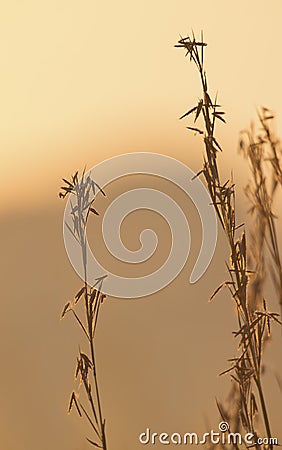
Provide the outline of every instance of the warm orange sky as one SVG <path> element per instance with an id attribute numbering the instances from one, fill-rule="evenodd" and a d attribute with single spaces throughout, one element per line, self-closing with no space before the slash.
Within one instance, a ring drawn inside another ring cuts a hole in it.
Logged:
<path id="1" fill-rule="evenodd" d="M 156 151 L 181 156 L 188 146 L 189 140 L 184 123 L 178 122 L 178 117 L 198 99 L 199 87 L 194 71 L 184 59 L 183 51 L 173 48 L 180 34 L 184 35 L 193 28 L 197 34 L 203 28 L 208 45 L 207 64 L 212 93 L 218 91 L 228 119 L 228 128 L 221 127 L 221 134 L 231 147 L 235 146 L 238 131 L 244 127 L 254 115 L 256 105 L 267 104 L 281 117 L 282 96 L 280 86 L 282 67 L 280 60 L 280 35 L 281 3 L 277 1 L 241 1 L 233 2 L 219 1 L 135 2 L 129 1 L 109 2 L 64 0 L 43 2 L 32 0 L 12 1 L 3 4 L 0 18 L 1 72 L 0 141 L 2 168 L 1 182 L 4 190 L 9 189 L 9 198 L 3 198 L 5 207 L 10 209 L 20 192 L 23 203 L 32 202 L 40 195 L 45 204 L 53 201 L 59 178 L 85 165 L 89 167 L 108 156 L 130 151 Z"/>
<path id="2" fill-rule="evenodd" d="M 207 43 L 207 68 L 211 93 L 219 92 L 219 99 L 226 112 L 227 126 L 219 125 L 218 135 L 225 149 L 220 162 L 226 172 L 232 166 L 240 189 L 246 182 L 246 166 L 236 154 L 238 134 L 255 116 L 255 107 L 262 104 L 271 107 L 277 115 L 277 128 L 281 137 L 282 101 L 281 26 L 282 4 L 279 0 L 200 1 L 142 1 L 51 0 L 44 2 L 33 0 L 11 0 L 2 4 L 0 19 L 1 71 L 0 115 L 1 189 L 2 283 L 0 352 L 6 365 L 1 374 L 0 449 L 7 450 L 83 450 L 88 449 L 78 418 L 66 415 L 68 396 L 73 387 L 74 360 L 80 337 L 69 319 L 61 323 L 58 318 L 63 306 L 81 286 L 65 254 L 62 236 L 62 218 L 64 203 L 57 196 L 61 178 L 70 176 L 75 170 L 90 167 L 110 156 L 133 151 L 154 151 L 177 157 L 196 171 L 201 167 L 203 150 L 200 139 L 190 134 L 185 128 L 189 123 L 177 119 L 196 103 L 201 93 L 197 75 L 182 50 L 173 48 L 180 35 L 203 29 Z M 163 292 L 139 302 L 109 301 L 105 305 L 99 331 L 98 354 L 104 405 L 109 425 L 109 450 L 141 450 L 136 444 L 136 434 L 149 424 L 158 427 L 202 428 L 206 418 L 209 423 L 219 423 L 214 398 L 228 393 L 229 379 L 219 379 L 216 374 L 225 369 L 235 347 L 231 329 L 234 324 L 232 307 L 223 293 L 218 301 L 208 304 L 209 295 L 226 276 L 224 262 L 229 257 L 221 235 L 215 257 L 205 277 L 193 287 L 187 284 L 187 269 Z M 281 421 L 275 412 L 281 409 L 279 389 L 273 380 L 280 341 L 278 335 L 273 352 L 267 352 L 267 360 L 271 361 L 266 389 L 273 406 L 272 420 L 277 430 Z M 245 216 L 245 209 L 240 205 L 239 214 Z"/>

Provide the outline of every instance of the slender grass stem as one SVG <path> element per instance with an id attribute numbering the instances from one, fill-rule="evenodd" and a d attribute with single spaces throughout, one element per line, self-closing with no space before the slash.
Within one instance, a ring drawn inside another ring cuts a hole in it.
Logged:
<path id="1" fill-rule="evenodd" d="M 261 381 L 262 371 L 261 364 L 266 323 L 269 329 L 270 320 L 275 320 L 275 313 L 268 313 L 265 300 L 262 296 L 261 280 L 258 291 L 253 292 L 254 286 L 250 281 L 250 272 L 247 266 L 249 258 L 249 245 L 247 241 L 245 229 L 239 236 L 236 220 L 235 186 L 232 181 L 228 180 L 222 184 L 217 162 L 217 153 L 222 150 L 215 136 L 215 128 L 218 121 L 225 122 L 223 117 L 224 113 L 217 103 L 217 96 L 213 103 L 208 91 L 207 77 L 204 66 L 204 49 L 206 45 L 203 41 L 197 42 L 193 33 L 192 37 L 182 38 L 178 43 L 177 47 L 183 47 L 187 52 L 186 54 L 195 65 L 199 73 L 202 92 L 202 98 L 197 105 L 180 118 L 186 117 L 195 112 L 194 123 L 202 116 L 204 129 L 196 128 L 203 137 L 205 146 L 205 154 L 203 171 L 212 200 L 222 227 L 226 235 L 230 253 L 230 261 L 228 267 L 230 280 L 219 287 L 211 298 L 213 298 L 223 285 L 227 286 L 236 304 L 239 331 L 235 332 L 236 336 L 240 338 L 239 347 L 241 355 L 233 360 L 231 369 L 224 371 L 224 373 L 231 372 L 232 379 L 236 382 L 238 397 L 238 405 L 235 409 L 230 405 L 230 416 L 236 426 L 256 435 L 254 420 L 257 409 L 255 394 L 257 392 L 260 402 L 260 411 L 268 439 L 272 437 L 270 423 Z M 280 278 L 281 266 L 277 240 L 277 235 L 273 215 L 268 213 L 265 227 L 269 230 L 270 245 L 272 254 Z M 252 169 L 256 180 L 261 179 L 254 165 Z M 277 149 L 273 142 L 271 146 L 273 154 L 277 158 Z M 251 304 L 251 297 L 255 297 L 255 308 Z M 259 254 L 263 259 L 263 251 L 261 246 Z M 269 443 L 269 449 L 272 450 L 273 445 Z M 278 163 L 274 157 L 277 171 Z M 279 283 L 282 288 L 282 276 Z M 263 245 L 263 235 L 260 243 Z M 266 133 L 269 140 L 271 135 Z M 236 417 L 240 418 L 239 425 Z M 252 277 L 259 277 L 256 273 Z M 275 183 L 272 189 L 276 189 Z M 260 450 L 263 446 L 257 446 Z"/>

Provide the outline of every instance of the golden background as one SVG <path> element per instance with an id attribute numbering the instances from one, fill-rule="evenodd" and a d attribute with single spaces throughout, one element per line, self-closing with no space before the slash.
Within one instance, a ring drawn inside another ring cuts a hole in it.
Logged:
<path id="1" fill-rule="evenodd" d="M 11 0 L 2 5 L 0 19 L 1 65 L 0 126 L 1 178 L 1 374 L 0 443 L 3 450 L 83 450 L 88 448 L 84 436 L 88 431 L 74 413 L 68 417 L 66 413 L 69 395 L 72 389 L 75 358 L 81 338 L 70 317 L 60 323 L 59 318 L 62 307 L 80 288 L 80 282 L 67 259 L 62 240 L 62 222 L 64 203 L 57 198 L 61 179 L 114 155 L 136 151 L 153 151 L 176 157 L 196 171 L 201 167 L 203 150 L 201 141 L 186 130 L 187 122 L 177 119 L 196 103 L 201 93 L 197 75 L 182 50 L 173 48 L 180 36 L 184 36 L 193 29 L 198 36 L 202 28 L 208 44 L 206 62 L 211 93 L 219 92 L 219 99 L 226 113 L 227 125 L 218 126 L 218 136 L 225 150 L 221 158 L 222 171 L 228 176 L 232 165 L 240 193 L 247 179 L 247 167 L 237 155 L 238 132 L 248 126 L 257 105 L 270 106 L 277 115 L 277 131 L 281 133 L 282 94 L 281 87 L 281 3 L 277 1 L 198 2 L 178 1 L 109 2 L 61 0 L 44 2 Z M 193 287 L 188 282 L 197 248 L 192 249 L 192 254 L 183 272 L 169 287 L 150 298 L 133 301 L 107 299 L 100 318 L 97 346 L 100 382 L 108 432 L 109 450 L 131 450 L 142 448 L 136 437 L 148 426 L 155 431 L 199 431 L 217 427 L 219 421 L 214 397 L 224 399 L 228 392 L 229 377 L 219 378 L 217 374 L 228 366 L 226 360 L 234 355 L 236 347 L 231 331 L 236 327 L 232 302 L 225 292 L 209 305 L 207 301 L 216 286 L 226 278 L 224 260 L 229 257 L 224 238 L 220 235 L 215 257 L 205 276 Z M 281 436 L 281 395 L 274 377 L 281 354 L 281 342 L 277 333 L 273 346 L 266 353 L 269 369 L 266 376 L 266 388 L 275 435 Z M 238 213 L 245 220 L 246 201 L 242 199 Z M 281 213 L 281 204 L 277 203 L 276 212 Z"/>

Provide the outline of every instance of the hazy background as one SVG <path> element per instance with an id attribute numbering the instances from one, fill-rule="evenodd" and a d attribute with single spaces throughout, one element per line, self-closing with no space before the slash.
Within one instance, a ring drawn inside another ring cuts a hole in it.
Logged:
<path id="1" fill-rule="evenodd" d="M 0 442 L 4 450 L 83 450 L 85 428 L 73 413 L 69 418 L 65 412 L 72 387 L 75 358 L 81 338 L 70 318 L 60 323 L 59 315 L 64 304 L 77 292 L 81 284 L 71 267 L 64 250 L 62 238 L 62 221 L 64 202 L 57 198 L 61 178 L 70 176 L 75 170 L 90 167 L 110 156 L 133 151 L 153 151 L 176 157 L 196 171 L 200 168 L 203 151 L 201 140 L 186 131 L 187 122 L 177 120 L 201 96 L 197 75 L 182 50 L 173 48 L 180 35 L 203 29 L 208 46 L 206 60 L 211 93 L 218 93 L 229 123 L 218 127 L 218 136 L 225 149 L 221 159 L 224 173 L 228 174 L 232 165 L 240 193 L 247 179 L 247 169 L 237 154 L 238 131 L 247 127 L 258 105 L 270 106 L 277 114 L 277 131 L 281 134 L 282 95 L 281 88 L 281 3 L 277 1 L 198 2 L 184 1 L 169 2 L 89 1 L 11 1 L 2 5 L 0 18 L 1 66 L 0 108 L 1 196 L 1 335 L 0 346 L 2 358 L 1 375 Z M 210 293 L 226 277 L 224 261 L 229 256 L 221 235 L 215 257 L 207 273 L 195 286 L 189 286 L 188 281 L 199 244 L 198 225 L 189 203 L 185 207 L 194 238 L 191 257 L 181 274 L 172 285 L 152 297 L 137 301 L 107 300 L 102 311 L 97 344 L 101 390 L 108 427 L 109 450 L 132 450 L 140 448 L 136 437 L 149 425 L 153 431 L 203 431 L 218 424 L 215 396 L 223 399 L 228 392 L 229 379 L 216 376 L 227 367 L 226 359 L 235 355 L 235 346 L 230 330 L 235 326 L 232 303 L 224 293 L 212 304 L 207 303 Z M 272 351 L 266 352 L 269 368 L 266 388 L 275 434 L 281 433 L 281 396 L 274 378 L 281 343 L 277 336 Z M 239 215 L 245 219 L 247 202 L 241 200 Z M 128 236 L 130 246 L 139 235 Z M 277 201 L 276 213 L 282 212 Z"/>

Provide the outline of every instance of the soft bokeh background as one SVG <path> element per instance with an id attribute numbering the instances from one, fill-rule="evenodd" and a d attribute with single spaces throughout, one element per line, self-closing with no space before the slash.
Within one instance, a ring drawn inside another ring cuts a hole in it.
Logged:
<path id="1" fill-rule="evenodd" d="M 203 150 L 200 140 L 187 132 L 186 123 L 177 119 L 200 97 L 198 78 L 182 51 L 173 47 L 180 35 L 203 29 L 208 46 L 207 67 L 211 92 L 219 92 L 219 98 L 227 114 L 228 125 L 219 127 L 218 135 L 225 150 L 221 160 L 223 173 L 228 174 L 232 165 L 240 193 L 247 179 L 247 169 L 237 154 L 238 132 L 247 126 L 255 114 L 255 107 L 263 104 L 273 109 L 277 116 L 277 129 L 281 136 L 282 93 L 280 87 L 282 73 L 280 28 L 282 5 L 277 1 L 239 1 L 232 3 L 223 1 L 131 2 L 127 0 L 105 2 L 64 0 L 44 2 L 11 0 L 2 5 L 0 18 L 1 66 L 0 138 L 1 166 L 1 337 L 0 344 L 2 359 L 1 381 L 0 446 L 6 450 L 83 450 L 87 448 L 84 438 L 85 429 L 74 413 L 68 417 L 66 411 L 69 394 L 72 389 L 75 357 L 81 338 L 70 318 L 60 323 L 59 315 L 63 305 L 79 288 L 81 283 L 70 266 L 63 246 L 62 223 L 64 204 L 57 196 L 61 177 L 69 177 L 75 170 L 90 167 L 110 156 L 133 151 L 154 151 L 176 157 L 196 171 L 200 168 Z M 108 425 L 109 450 L 138 449 L 137 435 L 148 426 L 157 431 L 204 431 L 219 424 L 214 397 L 224 399 L 228 392 L 229 378 L 218 378 L 217 374 L 226 368 L 226 360 L 236 352 L 231 330 L 235 327 L 233 305 L 223 294 L 213 303 L 207 304 L 210 293 L 226 277 L 224 261 L 228 256 L 224 238 L 220 236 L 215 257 L 207 273 L 195 286 L 189 286 L 188 281 L 198 246 L 197 222 L 188 201 L 186 212 L 195 235 L 191 257 L 182 273 L 172 285 L 152 297 L 132 302 L 108 299 L 104 306 L 99 327 L 97 347 L 101 388 Z M 281 397 L 274 375 L 281 357 L 281 342 L 278 334 L 266 356 L 269 368 L 266 378 L 266 388 L 275 434 L 281 433 Z M 245 218 L 246 203 L 242 198 L 239 209 L 239 216 Z M 282 213 L 280 203 L 275 210 Z"/>

